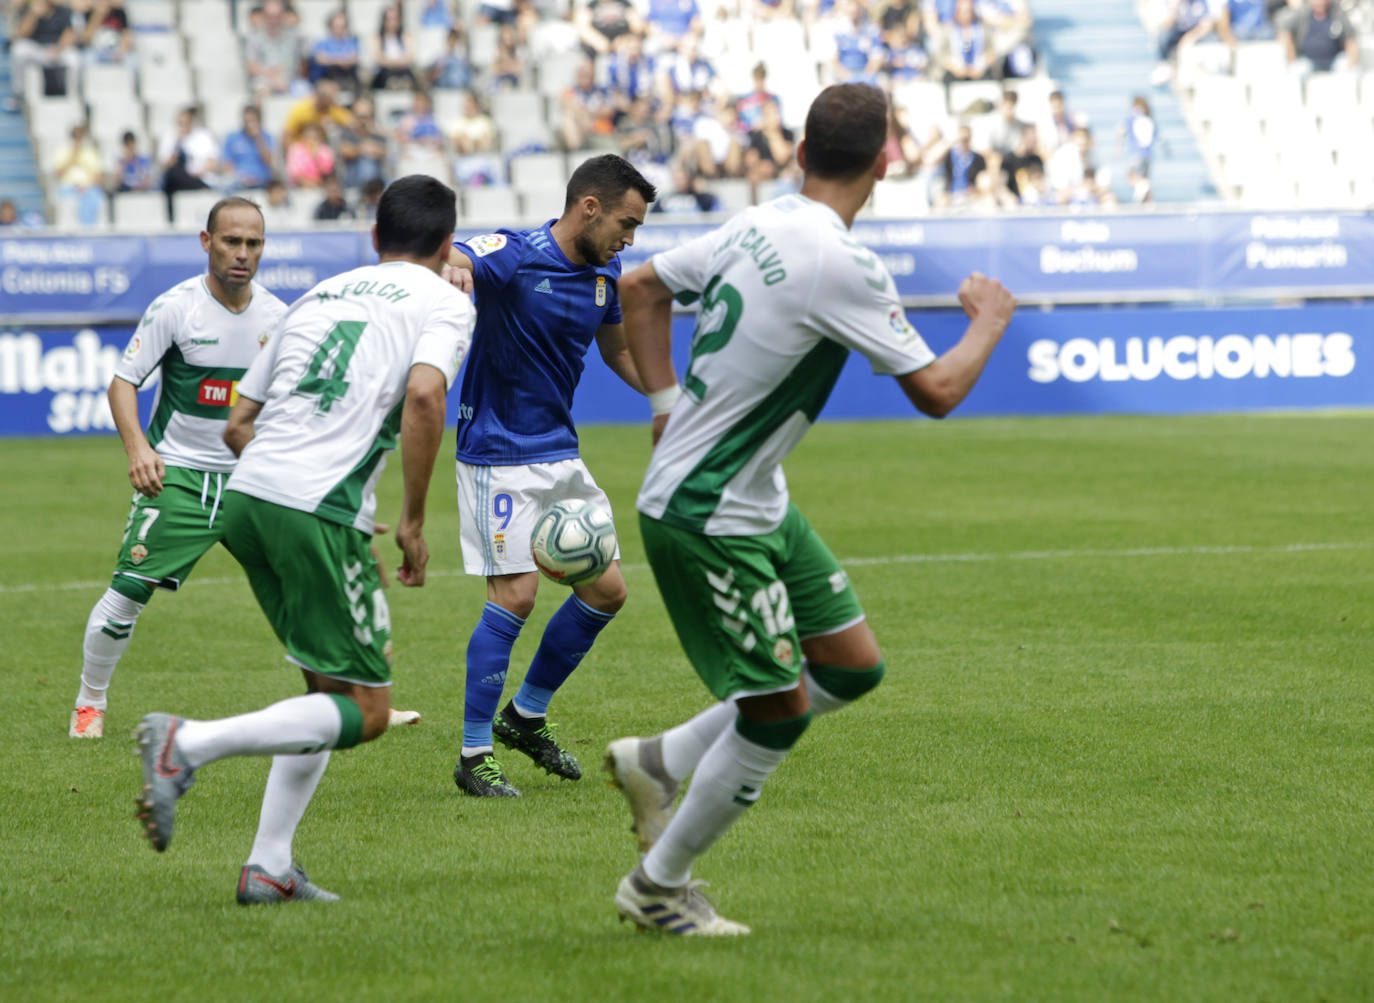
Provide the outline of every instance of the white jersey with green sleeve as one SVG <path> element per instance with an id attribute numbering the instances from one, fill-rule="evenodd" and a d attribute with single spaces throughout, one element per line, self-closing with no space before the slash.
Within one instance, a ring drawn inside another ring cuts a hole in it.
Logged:
<path id="1" fill-rule="evenodd" d="M 264 403 L 249 441 L 226 488 L 371 533 L 376 506 L 374 488 L 383 468 L 385 454 L 396 446 L 409 371 L 415 364 L 427 364 L 439 370 L 450 387 L 470 343 L 476 310 L 467 296 L 423 266 L 402 260 L 358 268 L 323 281 L 292 305 L 269 352 L 255 362 L 239 385 L 239 395 Z"/>
<path id="2" fill-rule="evenodd" d="M 236 460 L 221 438 L 239 380 L 267 343 L 287 308 L 281 300 L 254 281 L 249 306 L 236 314 L 211 295 L 204 274 L 181 282 L 150 303 L 114 370 L 116 376 L 140 387 L 156 369 L 162 369 L 147 433 L 148 441 L 168 465 L 221 473 L 233 470 Z"/>
<path id="3" fill-rule="evenodd" d="M 780 464 L 815 421 L 834 386 L 852 348 L 867 357 L 875 374 L 904 374 L 934 362 L 935 355 L 908 322 L 889 273 L 877 256 L 857 242 L 831 207 L 799 195 L 788 195 L 742 212 L 719 229 L 652 258 L 655 273 L 681 303 L 701 300 L 689 367 L 682 377 L 683 393 L 654 452 L 636 505 L 641 513 L 707 535 L 760 535 L 778 528 L 787 513 L 789 496 Z"/>

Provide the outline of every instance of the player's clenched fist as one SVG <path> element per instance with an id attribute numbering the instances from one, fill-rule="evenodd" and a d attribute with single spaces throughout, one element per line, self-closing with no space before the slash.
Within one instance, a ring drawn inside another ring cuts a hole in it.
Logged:
<path id="1" fill-rule="evenodd" d="M 1009 323 L 1016 304 L 1015 298 L 1001 283 L 978 272 L 972 272 L 961 284 L 958 290 L 959 301 L 971 321 L 981 319 L 992 322 L 1003 328 Z"/>

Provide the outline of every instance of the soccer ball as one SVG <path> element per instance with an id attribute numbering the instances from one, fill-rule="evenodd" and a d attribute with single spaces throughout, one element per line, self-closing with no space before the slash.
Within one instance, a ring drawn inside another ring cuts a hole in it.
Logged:
<path id="1" fill-rule="evenodd" d="M 604 509 L 576 498 L 557 502 L 548 508 L 536 521 L 531 542 L 532 556 L 539 570 L 548 578 L 561 584 L 572 586 L 594 580 L 604 573 L 614 558 L 618 540 L 611 517 Z"/>

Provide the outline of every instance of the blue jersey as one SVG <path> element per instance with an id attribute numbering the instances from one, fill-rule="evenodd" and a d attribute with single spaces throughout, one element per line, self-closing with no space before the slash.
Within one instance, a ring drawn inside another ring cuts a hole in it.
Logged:
<path id="1" fill-rule="evenodd" d="M 523 232 L 503 230 L 455 244 L 473 263 L 477 321 L 461 384 L 457 431 L 457 460 L 478 465 L 513 465 L 561 460 L 578 456 L 578 441 L 571 415 L 573 393 L 583 371 L 585 355 L 599 327 L 622 322 L 616 283 L 622 269 L 616 256 L 605 266 L 575 265 L 562 253 L 550 231 L 552 220 L 541 227 Z"/>

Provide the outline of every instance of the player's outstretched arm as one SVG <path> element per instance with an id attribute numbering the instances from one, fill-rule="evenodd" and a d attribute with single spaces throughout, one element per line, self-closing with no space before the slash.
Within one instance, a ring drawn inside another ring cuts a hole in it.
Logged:
<path id="1" fill-rule="evenodd" d="M 677 395 L 678 381 L 671 355 L 672 294 L 654 270 L 653 263 L 649 261 L 642 264 L 620 279 L 619 292 L 627 346 L 645 393 L 649 395 L 653 410 L 653 441 L 657 444 Z"/>
<path id="2" fill-rule="evenodd" d="M 1015 306 L 1015 299 L 999 282 L 975 272 L 961 283 L 958 293 L 961 304 L 970 319 L 969 327 L 958 343 L 925 368 L 897 377 L 899 384 L 918 409 L 931 417 L 943 418 L 955 409 L 971 391 L 1011 319 Z"/>
<path id="3" fill-rule="evenodd" d="M 416 587 L 424 585 L 428 551 L 423 534 L 426 498 L 436 458 L 443 434 L 447 388 L 445 376 L 438 368 L 419 362 L 410 369 L 402 414 L 401 441 L 404 494 L 401 516 L 396 529 L 396 540 L 403 554 L 403 561 L 397 572 L 397 579 L 403 586 Z"/>
<path id="4" fill-rule="evenodd" d="M 228 447 L 235 456 L 240 456 L 255 434 L 254 423 L 263 406 L 262 402 L 240 395 L 231 409 L 222 437 Z"/>
<path id="5" fill-rule="evenodd" d="M 155 497 L 160 493 L 165 472 L 165 463 L 148 442 L 139 422 L 137 410 L 137 388 L 127 380 L 117 376 L 112 379 L 108 392 L 108 397 L 111 413 L 127 454 L 129 462 L 128 476 L 132 486 L 147 497 Z"/>
<path id="6" fill-rule="evenodd" d="M 441 271 L 441 277 L 466 294 L 471 294 L 474 289 L 473 266 L 471 259 L 464 253 L 455 247 L 450 247 L 447 260 Z"/>

